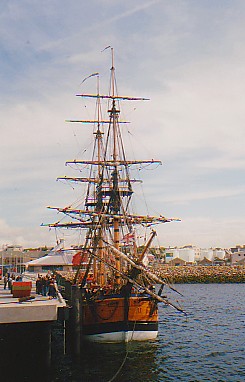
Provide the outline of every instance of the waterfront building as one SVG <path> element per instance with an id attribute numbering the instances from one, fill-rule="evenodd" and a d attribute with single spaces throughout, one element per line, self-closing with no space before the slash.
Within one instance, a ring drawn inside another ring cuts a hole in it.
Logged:
<path id="1" fill-rule="evenodd" d="M 198 255 L 200 250 L 198 248 L 191 246 L 183 246 L 185 247 L 177 248 L 176 247 L 172 248 L 170 247 L 165 249 L 165 263 L 169 264 L 171 261 L 172 263 L 174 259 L 181 259 L 184 263 L 193 264 L 195 263 L 197 255 L 197 253 Z"/>
<path id="2" fill-rule="evenodd" d="M 48 254 L 44 256 L 26 263 L 26 272 L 37 273 L 52 271 L 63 271 L 63 270 L 68 272 L 72 271 L 73 267 L 73 262 L 75 259 L 76 255 L 80 254 L 80 252 L 76 254 L 72 251 L 64 251 L 64 240 L 60 240 L 54 248 L 50 250 Z"/>
<path id="3" fill-rule="evenodd" d="M 179 256 L 179 252 L 178 248 L 174 248 L 168 247 L 170 248 L 166 248 L 164 252 L 166 253 L 164 253 L 165 259 L 165 263 L 167 263 L 167 264 L 175 258 L 178 258 Z"/>
<path id="4" fill-rule="evenodd" d="M 215 248 L 214 250 L 213 248 L 213 259 L 217 259 L 224 260 L 226 256 L 226 251 L 223 249 L 219 248 Z"/>
<path id="5" fill-rule="evenodd" d="M 203 266 L 210 266 L 214 263 L 213 262 L 205 257 L 204 257 L 202 260 L 198 261 L 198 265 Z"/>
<path id="6" fill-rule="evenodd" d="M 210 249 L 201 249 L 200 252 L 200 260 L 203 260 L 205 258 L 211 261 L 213 260 L 214 256 L 213 249 L 209 248 Z"/>
<path id="7" fill-rule="evenodd" d="M 5 272 L 18 273 L 22 273 L 25 269 L 25 264 L 30 261 L 38 258 L 43 256 L 49 252 L 49 249 L 46 247 L 42 248 L 30 249 L 25 249 L 19 245 L 11 245 L 7 244 L 2 246 L 2 248 L 0 251 L 1 269 L 0 273 L 2 276 Z"/>
<path id="8" fill-rule="evenodd" d="M 182 266 L 186 265 L 186 263 L 183 259 L 176 257 L 169 261 L 168 265 L 171 266 Z"/>
<path id="9" fill-rule="evenodd" d="M 184 247 L 179 249 L 179 258 L 183 260 L 187 263 L 189 263 L 193 264 L 195 261 L 195 253 L 196 253 L 194 248 L 187 246 L 189 247 Z"/>
<path id="10" fill-rule="evenodd" d="M 36 273 L 41 273 L 49 271 L 55 271 L 55 270 L 71 272 L 73 268 L 72 260 L 74 255 L 74 253 L 60 253 L 58 254 L 49 254 L 40 258 L 27 262 L 26 266 L 26 270 L 27 272 Z"/>
<path id="11" fill-rule="evenodd" d="M 230 250 L 231 252 L 230 256 L 231 264 L 234 265 L 239 264 L 237 263 L 242 264 L 244 259 L 245 259 L 245 246 L 236 246 L 235 248 L 231 248 Z"/>

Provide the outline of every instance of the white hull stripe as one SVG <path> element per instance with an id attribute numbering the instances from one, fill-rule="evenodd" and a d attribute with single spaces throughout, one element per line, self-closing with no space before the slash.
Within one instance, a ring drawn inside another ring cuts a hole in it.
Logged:
<path id="1" fill-rule="evenodd" d="M 132 341 L 144 341 L 157 339 L 156 338 L 158 334 L 158 331 L 119 331 L 121 332 L 101 333 L 102 334 L 85 335 L 84 334 L 83 339 L 90 342 L 103 343 L 115 343 L 124 342 L 126 343 Z"/>

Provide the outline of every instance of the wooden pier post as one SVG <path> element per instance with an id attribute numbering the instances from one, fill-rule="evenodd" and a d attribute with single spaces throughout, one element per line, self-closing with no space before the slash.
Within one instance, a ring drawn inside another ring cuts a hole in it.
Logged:
<path id="1" fill-rule="evenodd" d="M 67 336 L 69 343 L 71 351 L 74 355 L 79 355 L 80 353 L 81 335 L 81 292 L 80 288 L 76 285 L 72 285 L 71 288 L 71 302 L 70 300 L 71 305 L 69 321 L 68 320 Z"/>

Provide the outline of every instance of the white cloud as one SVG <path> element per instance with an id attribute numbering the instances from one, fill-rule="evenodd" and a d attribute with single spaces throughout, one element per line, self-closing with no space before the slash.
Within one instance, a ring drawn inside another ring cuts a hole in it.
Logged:
<path id="1" fill-rule="evenodd" d="M 179 222 L 166 223 L 157 229 L 159 233 L 160 241 L 161 245 L 166 247 L 171 246 L 180 246 L 192 244 L 202 248 L 215 247 L 228 248 L 244 242 L 244 232 L 245 226 L 244 219 L 240 218 L 214 219 L 200 217 L 196 218 L 189 219 L 187 218 Z"/>

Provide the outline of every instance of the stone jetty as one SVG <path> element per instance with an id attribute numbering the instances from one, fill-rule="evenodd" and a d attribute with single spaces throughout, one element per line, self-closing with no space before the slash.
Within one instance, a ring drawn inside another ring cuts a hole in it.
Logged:
<path id="1" fill-rule="evenodd" d="M 169 266 L 164 264 L 160 265 L 158 265 L 151 268 L 156 274 L 170 283 L 245 283 L 245 266 L 197 266 L 193 265 L 189 266 Z M 60 286 L 65 286 L 66 283 L 69 288 L 65 288 L 67 292 L 70 288 L 76 272 L 61 272 L 57 272 L 57 280 Z"/>
<path id="2" fill-rule="evenodd" d="M 153 271 L 164 279 L 171 283 L 245 283 L 245 266 L 174 266 L 162 265 Z"/>

